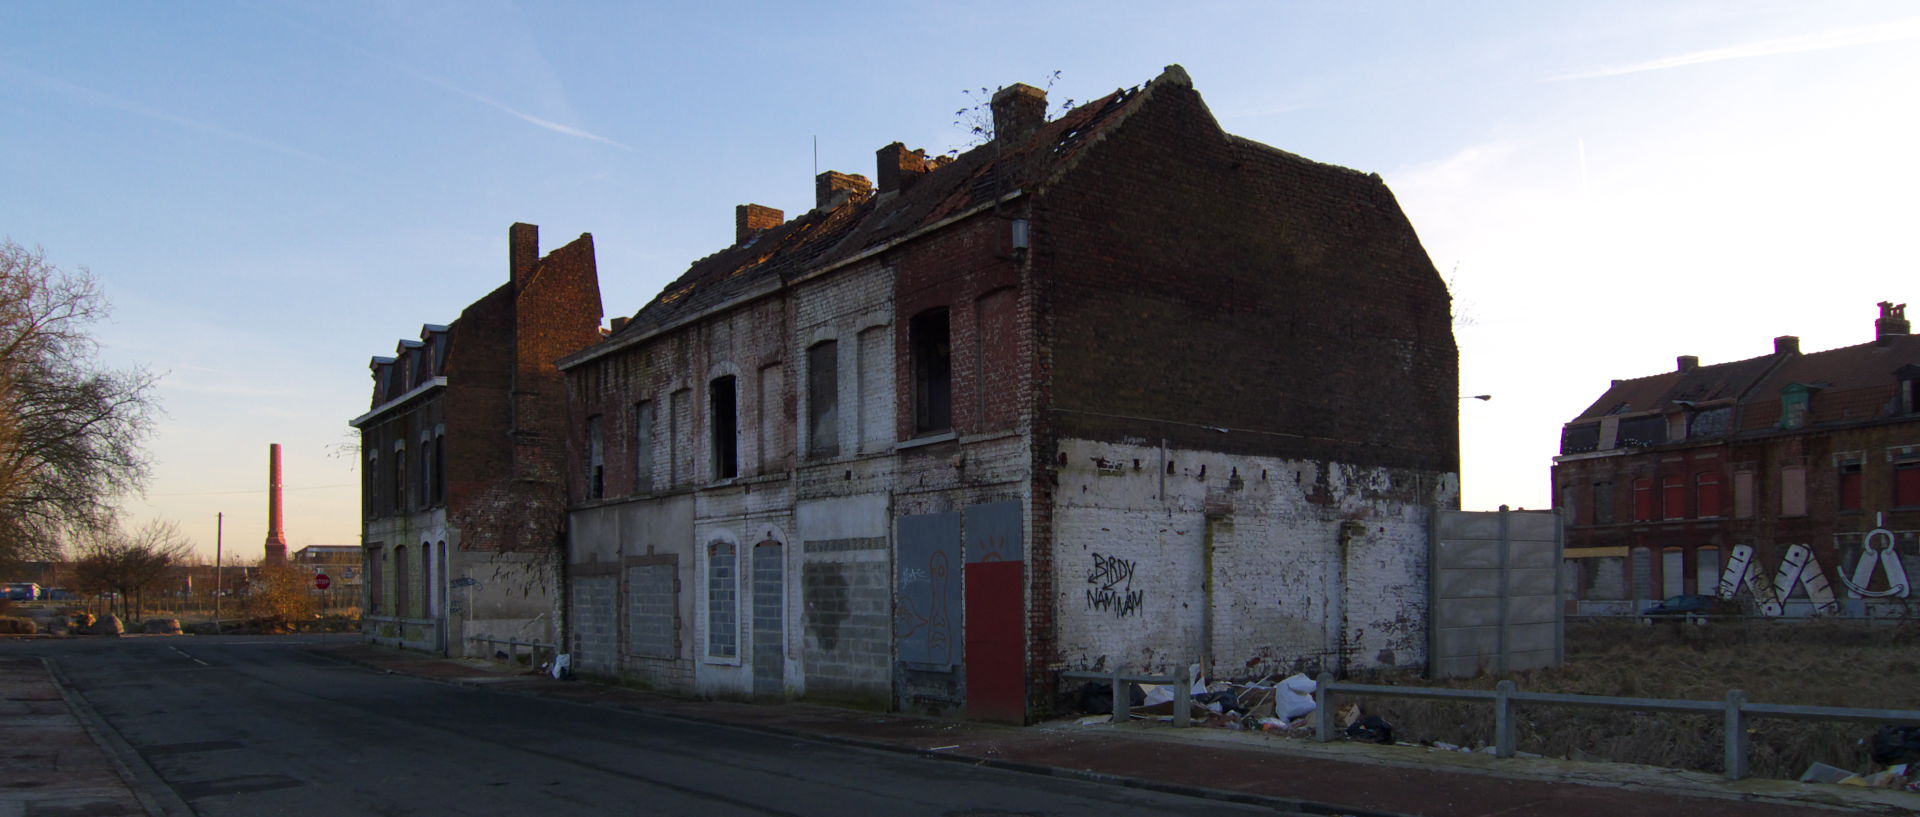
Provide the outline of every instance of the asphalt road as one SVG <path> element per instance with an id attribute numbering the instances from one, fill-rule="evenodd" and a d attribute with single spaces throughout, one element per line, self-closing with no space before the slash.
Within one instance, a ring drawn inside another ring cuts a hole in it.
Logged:
<path id="1" fill-rule="evenodd" d="M 133 763 L 147 790 L 171 811 L 213 816 L 297 815 L 716 815 L 949 815 L 956 817 L 1270 814 L 1268 809 L 979 767 L 388 675 L 307 652 L 322 636 L 91 639 L 0 643 L 0 654 L 51 656 L 66 682 L 144 763 Z"/>

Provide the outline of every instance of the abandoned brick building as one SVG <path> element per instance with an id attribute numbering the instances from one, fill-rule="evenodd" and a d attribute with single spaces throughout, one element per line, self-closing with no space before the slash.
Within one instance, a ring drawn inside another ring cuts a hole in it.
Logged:
<path id="1" fill-rule="evenodd" d="M 369 640 L 454 655 L 493 654 L 485 638 L 553 643 L 559 636 L 560 545 L 565 518 L 566 405 L 561 376 L 553 361 L 599 340 L 602 315 L 593 244 L 588 234 L 540 258 L 537 226 L 515 223 L 509 230 L 509 281 L 465 308 L 453 324 L 423 326 L 418 340 L 402 339 L 394 356 L 371 358 L 373 382 L 372 410 L 350 421 L 360 432 L 363 470 L 364 615 Z"/>
<path id="2" fill-rule="evenodd" d="M 1703 367 L 1694 356 L 1680 356 L 1674 372 L 1619 381 L 1565 427 L 1553 470 L 1556 504 L 1566 522 L 1566 582 L 1575 611 L 1600 613 L 1636 611 L 1649 599 L 1696 593 L 1743 600 L 1761 615 L 1906 614 L 1910 584 L 1907 566 L 1920 562 L 1920 339 L 1910 335 L 1903 305 L 1881 303 L 1872 342 L 1803 355 L 1794 336 L 1775 338 L 1773 354 Z"/>
<path id="3" fill-rule="evenodd" d="M 736 210 L 736 244 L 697 262 L 602 342 L 562 359 L 573 417 L 567 644 L 577 671 L 703 694 L 805 697 L 1019 722 L 1053 708 L 1057 670 L 1120 666 L 1159 671 L 1198 660 L 1231 677 L 1301 667 L 1420 666 L 1425 654 L 1426 554 L 1430 509 L 1457 507 L 1457 362 L 1446 290 L 1393 197 L 1378 177 L 1312 161 L 1222 132 L 1181 67 L 1047 120 L 1045 92 L 1019 84 L 994 95 L 992 140 L 948 160 L 892 144 L 879 150 L 876 179 L 829 171 L 816 179 L 816 208 L 795 218 L 754 204 Z"/>

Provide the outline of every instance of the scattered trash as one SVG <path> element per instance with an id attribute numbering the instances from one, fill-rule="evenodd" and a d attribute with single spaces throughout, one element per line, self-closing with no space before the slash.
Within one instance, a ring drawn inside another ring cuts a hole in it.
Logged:
<path id="1" fill-rule="evenodd" d="M 1877 764 L 1888 765 L 1920 761 L 1920 726 L 1899 726 L 1889 725 L 1881 728 L 1872 738 L 1870 744 L 1871 759 Z"/>
<path id="2" fill-rule="evenodd" d="M 1340 709 L 1338 713 L 1338 721 L 1343 728 L 1351 728 L 1354 724 L 1358 722 L 1361 716 L 1361 711 L 1358 703 L 1352 703 Z"/>
<path id="3" fill-rule="evenodd" d="M 570 667 L 570 654 L 558 654 L 543 669 L 555 679 L 560 680 L 572 680 L 574 676 Z"/>
<path id="4" fill-rule="evenodd" d="M 1218 692 L 1207 692 L 1194 695 L 1193 700 L 1217 713 L 1221 713 L 1230 711 L 1243 713 L 1247 711 L 1241 706 L 1238 695 L 1232 691 L 1222 691 Z"/>
<path id="5" fill-rule="evenodd" d="M 1849 777 L 1856 776 L 1851 772 L 1825 763 L 1815 762 L 1799 777 L 1799 782 L 1826 783 L 1837 783 Z"/>
<path id="6" fill-rule="evenodd" d="M 1295 674 L 1280 682 L 1276 690 L 1275 714 L 1289 720 L 1309 714 L 1317 708 L 1313 695 L 1317 688 L 1317 683 L 1303 674 Z"/>
<path id="7" fill-rule="evenodd" d="M 1391 725 L 1377 716 L 1365 716 L 1359 718 L 1346 728 L 1346 733 L 1349 738 L 1365 742 L 1385 744 L 1393 742 Z"/>
<path id="8" fill-rule="evenodd" d="M 1113 710 L 1112 694 L 1110 682 L 1101 682 L 1089 681 L 1080 690 L 1080 707 L 1083 712 L 1098 714 L 1111 714 Z M 1140 685 L 1129 683 L 1129 701 L 1131 706 L 1138 707 L 1145 703 L 1145 693 Z"/>
<path id="9" fill-rule="evenodd" d="M 1091 715 L 1080 718 L 1077 722 L 1078 725 L 1091 725 L 1110 722 L 1110 713 L 1107 715 Z"/>

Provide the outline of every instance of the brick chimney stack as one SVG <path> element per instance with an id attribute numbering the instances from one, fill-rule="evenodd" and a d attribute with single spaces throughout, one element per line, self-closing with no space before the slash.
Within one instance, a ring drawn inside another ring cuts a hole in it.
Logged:
<path id="1" fill-rule="evenodd" d="M 522 290 L 530 278 L 539 257 L 538 226 L 522 223 L 514 223 L 509 230 L 510 279 L 516 294 Z"/>
<path id="2" fill-rule="evenodd" d="M 930 170 L 923 149 L 908 151 L 901 142 L 894 142 L 878 150 L 876 154 L 878 192 L 882 194 L 908 189 L 922 175 Z"/>
<path id="3" fill-rule="evenodd" d="M 1691 355 L 1683 355 L 1677 357 L 1676 361 L 1677 365 L 1677 371 L 1682 373 L 1692 371 L 1699 367 L 1699 360 L 1697 356 Z"/>
<path id="4" fill-rule="evenodd" d="M 782 210 L 751 203 L 736 206 L 736 244 L 743 243 L 759 232 L 777 227 L 784 223 L 784 214 Z"/>
<path id="5" fill-rule="evenodd" d="M 270 566 L 283 565 L 287 563 L 287 545 L 283 529 L 282 494 L 281 445 L 275 443 L 270 445 L 268 529 L 265 544 L 265 553 L 263 564 Z"/>
<path id="6" fill-rule="evenodd" d="M 872 184 L 866 177 L 856 174 L 848 174 L 830 170 L 819 174 L 816 178 L 816 207 L 822 209 L 830 207 L 841 194 L 845 193 L 849 199 L 857 201 L 865 198 L 872 193 Z"/>
<path id="7" fill-rule="evenodd" d="M 1044 123 L 1047 103 L 1046 91 L 1021 83 L 1016 83 L 996 92 L 992 98 L 991 105 L 996 140 L 1004 138 L 1013 139 L 1022 137 L 1037 129 Z"/>
<path id="8" fill-rule="evenodd" d="M 1876 343 L 1881 346 L 1890 343 L 1893 337 L 1910 335 L 1910 324 L 1904 316 L 1905 304 L 1894 304 L 1884 300 L 1878 304 L 1880 315 L 1875 321 Z"/>
<path id="9" fill-rule="evenodd" d="M 1775 354 L 1796 354 L 1800 353 L 1799 342 L 1800 339 L 1796 336 L 1787 335 L 1774 338 Z"/>

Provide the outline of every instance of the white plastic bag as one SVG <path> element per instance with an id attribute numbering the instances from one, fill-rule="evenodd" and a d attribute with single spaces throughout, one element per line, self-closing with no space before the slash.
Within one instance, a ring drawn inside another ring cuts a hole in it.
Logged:
<path id="1" fill-rule="evenodd" d="M 1281 681 L 1275 688 L 1276 699 L 1275 704 L 1276 714 L 1284 719 L 1289 720 L 1311 713 L 1318 707 L 1312 695 L 1317 689 L 1317 683 L 1303 674 L 1296 674 Z"/>

